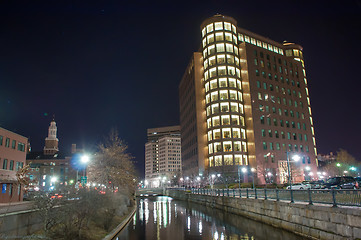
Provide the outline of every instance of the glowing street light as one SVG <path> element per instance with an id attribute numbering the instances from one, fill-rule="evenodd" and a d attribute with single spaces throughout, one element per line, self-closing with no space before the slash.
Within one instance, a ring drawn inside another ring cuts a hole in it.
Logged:
<path id="1" fill-rule="evenodd" d="M 90 159 L 88 155 L 83 155 L 81 158 L 81 162 L 84 164 L 89 162 Z"/>
<path id="2" fill-rule="evenodd" d="M 288 171 L 288 175 L 289 179 L 290 189 L 292 189 L 292 181 L 290 161 L 289 153 L 287 150 L 286 155 L 287 161 Z M 290 158 L 296 162 L 300 160 L 300 156 L 299 156 L 296 154 L 295 154 Z"/>

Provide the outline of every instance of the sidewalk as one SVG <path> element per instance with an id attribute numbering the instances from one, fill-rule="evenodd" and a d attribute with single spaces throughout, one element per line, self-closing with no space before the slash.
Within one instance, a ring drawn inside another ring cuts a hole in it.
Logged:
<path id="1" fill-rule="evenodd" d="M 33 209 L 33 202 L 29 201 L 22 201 L 22 202 L 4 203 L 0 203 L 0 215 L 17 212 L 29 210 Z"/>

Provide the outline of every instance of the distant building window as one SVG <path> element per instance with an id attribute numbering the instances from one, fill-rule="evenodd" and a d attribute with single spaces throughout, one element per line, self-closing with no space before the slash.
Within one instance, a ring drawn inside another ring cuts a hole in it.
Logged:
<path id="1" fill-rule="evenodd" d="M 3 162 L 3 169 L 7 170 L 5 169 L 7 169 L 7 164 L 8 160 L 6 159 L 4 159 Z"/>
<path id="2" fill-rule="evenodd" d="M 5 147 L 9 147 L 10 145 L 10 139 L 8 138 L 6 138 Z"/>
<path id="3" fill-rule="evenodd" d="M 15 149 L 16 147 L 16 140 L 12 140 L 12 149 Z"/>
<path id="4" fill-rule="evenodd" d="M 10 160 L 10 165 L 9 170 L 14 170 L 14 161 L 12 160 Z"/>
<path id="5" fill-rule="evenodd" d="M 3 136 L 0 136 L 0 146 L 4 145 L 3 144 Z"/>

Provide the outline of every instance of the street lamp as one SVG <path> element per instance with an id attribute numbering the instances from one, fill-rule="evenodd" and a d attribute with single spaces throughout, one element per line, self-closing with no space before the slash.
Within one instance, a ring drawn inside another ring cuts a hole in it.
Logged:
<path id="1" fill-rule="evenodd" d="M 337 163 L 336 165 L 339 169 L 339 174 L 341 177 L 341 168 L 342 164 L 341 163 Z"/>
<path id="2" fill-rule="evenodd" d="M 78 163 L 76 175 L 76 184 L 78 184 L 79 176 L 78 178 L 79 172 L 78 174 L 79 169 L 79 165 L 82 165 L 83 169 L 83 175 L 82 177 L 84 178 L 86 174 L 85 171 L 86 173 L 86 164 L 90 161 L 90 157 L 86 154 L 85 154 L 80 157 L 80 164 Z M 78 160 L 79 162 L 79 157 Z"/>
<path id="3" fill-rule="evenodd" d="M 289 179 L 290 189 L 292 189 L 292 182 L 291 169 L 289 157 L 289 153 L 288 151 L 286 152 L 287 158 L 288 173 Z M 300 160 L 300 156 L 299 156 L 295 154 L 295 155 L 292 156 L 292 159 L 296 162 Z"/>
<path id="4" fill-rule="evenodd" d="M 254 179 L 254 172 L 256 172 L 256 169 L 255 168 L 251 168 L 252 175 L 252 179 L 253 189 L 255 188 Z"/>

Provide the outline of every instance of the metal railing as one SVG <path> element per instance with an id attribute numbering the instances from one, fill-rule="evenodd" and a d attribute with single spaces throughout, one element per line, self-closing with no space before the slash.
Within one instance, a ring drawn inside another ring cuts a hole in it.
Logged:
<path id="1" fill-rule="evenodd" d="M 323 204 L 330 204 L 335 207 L 339 205 L 346 206 L 354 206 L 361 207 L 361 190 L 329 189 L 331 190 L 319 189 L 298 190 L 290 189 L 252 189 L 248 188 L 232 189 L 205 189 L 195 188 L 190 190 L 192 194 L 197 194 L 213 196 L 218 197 L 216 196 L 234 197 L 239 198 L 260 199 L 282 201 L 288 201 L 292 203 L 297 202 L 304 202 L 310 204 L 318 203 Z"/>

